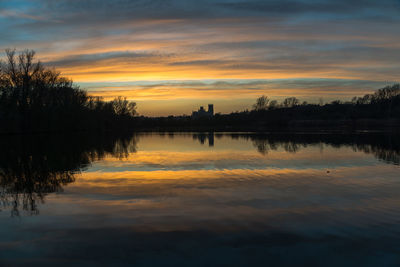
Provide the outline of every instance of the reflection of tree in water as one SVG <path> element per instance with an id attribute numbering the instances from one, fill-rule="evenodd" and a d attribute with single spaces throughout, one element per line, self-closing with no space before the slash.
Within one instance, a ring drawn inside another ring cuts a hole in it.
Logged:
<path id="1" fill-rule="evenodd" d="M 115 136 L 105 135 L 77 135 L 67 136 L 63 135 L 55 136 L 20 136 L 4 138 L 0 141 L 1 154 L 0 155 L 0 199 L 1 205 L 5 208 L 10 208 L 13 216 L 18 216 L 21 209 L 30 214 L 38 214 L 37 204 L 43 202 L 45 196 L 49 193 L 58 192 L 62 191 L 62 187 L 75 181 L 74 176 L 93 162 L 109 155 L 119 158 L 124 158 L 131 152 L 136 152 L 136 137 L 132 134 Z"/>
<path id="2" fill-rule="evenodd" d="M 257 149 L 257 151 L 264 155 L 268 154 L 268 150 L 269 152 L 271 149 L 270 145 L 268 141 L 269 140 L 263 140 L 255 139 L 257 140 L 253 140 L 253 144 Z"/>
<path id="3" fill-rule="evenodd" d="M 257 151 L 264 155 L 268 154 L 268 150 L 269 151 L 277 150 L 280 146 L 281 147 L 287 152 L 293 153 L 297 152 L 300 148 L 300 144 L 291 141 L 285 142 L 278 142 L 280 143 L 271 140 L 265 139 L 261 139 L 257 138 L 252 140 L 253 144 L 257 149 Z"/>
<path id="4" fill-rule="evenodd" d="M 386 148 L 384 147 L 380 147 L 376 145 L 368 144 L 356 144 L 352 147 L 354 151 L 361 151 L 365 153 L 372 154 L 377 158 L 385 162 L 391 163 L 396 165 L 400 165 L 400 151 L 399 147 L 391 149 Z"/>
<path id="5" fill-rule="evenodd" d="M 228 134 L 232 139 L 236 139 L 240 138 L 252 141 L 254 146 L 261 154 L 266 155 L 269 151 L 281 148 L 287 152 L 294 153 L 298 151 L 303 147 L 305 148 L 310 145 L 321 145 L 323 144 L 338 148 L 345 147 L 352 147 L 354 151 L 361 151 L 365 153 L 372 154 L 378 159 L 388 163 L 400 165 L 400 140 L 397 133 L 375 133 L 343 134 L 284 134 Z"/>

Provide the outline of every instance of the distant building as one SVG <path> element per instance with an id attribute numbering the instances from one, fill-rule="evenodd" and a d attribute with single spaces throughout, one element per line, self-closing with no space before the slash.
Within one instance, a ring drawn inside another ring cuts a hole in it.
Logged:
<path id="1" fill-rule="evenodd" d="M 213 116 L 214 115 L 214 111 L 213 104 L 208 104 L 208 112 L 210 116 Z"/>
<path id="2" fill-rule="evenodd" d="M 202 105 L 198 111 L 193 111 L 192 113 L 192 117 L 199 117 L 208 116 L 212 116 L 214 115 L 214 111 L 213 104 L 209 104 L 208 107 L 208 111 L 205 110 L 203 106 Z"/>

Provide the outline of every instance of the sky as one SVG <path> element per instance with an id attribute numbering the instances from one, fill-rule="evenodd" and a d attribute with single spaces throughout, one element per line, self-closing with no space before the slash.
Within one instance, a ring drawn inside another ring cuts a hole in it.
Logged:
<path id="1" fill-rule="evenodd" d="M 107 0 L 0 0 L 0 57 L 4 56 L 4 48 L 14 48 L 18 50 L 33 49 L 43 63 L 60 71 L 92 95 L 101 96 L 108 100 L 118 96 L 124 96 L 137 102 L 139 114 L 152 116 L 189 114 L 201 105 L 214 104 L 216 112 L 226 113 L 249 109 L 257 97 L 265 95 L 278 100 L 293 96 L 307 102 L 331 101 L 335 99 L 348 100 L 399 81 L 400 67 L 400 0 L 274 0 L 270 1 L 250 0 Z"/>

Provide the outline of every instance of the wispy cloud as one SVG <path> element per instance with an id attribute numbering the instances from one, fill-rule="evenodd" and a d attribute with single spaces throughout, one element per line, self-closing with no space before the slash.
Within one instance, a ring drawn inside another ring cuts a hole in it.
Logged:
<path id="1" fill-rule="evenodd" d="M 198 106 L 214 102 L 217 112 L 229 113 L 234 110 L 241 110 L 250 109 L 256 98 L 262 95 L 266 95 L 273 99 L 280 101 L 289 96 L 294 96 L 303 101 L 318 103 L 321 97 L 326 101 L 331 101 L 338 98 L 342 99 L 349 100 L 354 96 L 359 96 L 364 95 L 393 82 L 386 82 L 366 80 L 322 79 L 278 79 L 274 80 L 248 80 L 172 81 L 161 81 L 153 82 L 149 81 L 123 82 L 89 83 L 81 83 L 82 87 L 87 88 L 90 95 L 102 97 L 109 100 L 121 95 L 126 97 L 139 103 L 139 113 L 146 115 L 172 115 L 190 114 L 192 110 Z"/>
<path id="2" fill-rule="evenodd" d="M 113 1 L 97 0 L 76 1 L 72 0 L 42 0 L 28 1 L 20 0 L 12 3 L 2 2 L 0 8 L 0 33 L 0 49 L 10 47 L 35 49 L 43 62 L 58 69 L 84 86 L 90 82 L 97 85 L 88 89 L 108 97 L 123 93 L 140 101 L 157 101 L 185 99 L 209 99 L 213 97 L 221 99 L 253 98 L 256 94 L 265 93 L 280 97 L 286 94 L 305 96 L 344 97 L 378 88 L 388 82 L 397 80 L 400 67 L 400 38 L 398 34 L 400 2 L 396 0 L 375 1 L 371 0 L 284 0 L 280 1 L 240 0 L 152 0 L 117 0 Z M 151 87 L 131 83 L 145 81 L 154 83 Z M 244 99 L 242 104 L 231 108 L 245 107 L 249 104 Z M 129 87 L 121 87 L 119 82 L 129 82 Z M 225 82 L 243 79 L 243 83 Z M 257 79 L 257 84 L 249 82 Z M 108 82 L 116 85 L 108 87 Z"/>
<path id="3" fill-rule="evenodd" d="M 2 17 L 6 17 L 17 18 L 34 20 L 39 21 L 46 21 L 46 19 L 42 17 L 38 16 L 31 15 L 20 12 L 13 10 L 0 10 L 0 16 Z"/>

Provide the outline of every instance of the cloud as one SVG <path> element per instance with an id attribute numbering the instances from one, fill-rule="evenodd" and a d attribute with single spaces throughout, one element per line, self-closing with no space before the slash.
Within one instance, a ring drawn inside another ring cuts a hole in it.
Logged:
<path id="1" fill-rule="evenodd" d="M 118 0 L 114 1 L 96 0 L 62 0 L 58 1 L 44 0 L 26 1 L 21 0 L 12 3 L 6 2 L 0 6 L 1 39 L 0 48 L 34 49 L 41 60 L 49 66 L 53 66 L 80 84 L 97 83 L 97 87 L 92 90 L 101 92 L 105 87 L 101 83 L 115 83 L 116 87 L 108 88 L 107 98 L 117 93 L 144 100 L 172 100 L 207 96 L 204 92 L 219 99 L 235 97 L 252 98 L 257 94 L 265 92 L 278 96 L 286 94 L 306 95 L 327 94 L 331 97 L 346 97 L 351 94 L 360 93 L 398 79 L 398 71 L 400 67 L 400 38 L 398 34 L 400 2 L 393 0 L 380 1 L 364 0 L 345 1 L 309 0 L 262 1 L 256 0 L 206 0 L 202 1 L 186 0 Z M 282 86 L 266 84 L 246 84 L 249 80 L 282 82 Z M 365 90 L 358 87 L 362 82 L 351 82 L 353 89 L 345 81 L 370 81 Z M 135 82 L 149 81 L 153 83 L 152 88 L 131 84 Z M 243 79 L 244 84 L 232 83 L 223 85 L 226 81 Z M 292 88 L 288 81 L 297 81 L 302 88 Z M 206 85 L 181 85 L 195 80 Z M 118 82 L 130 82 L 129 88 L 119 87 Z M 221 81 L 209 84 L 206 80 Z M 332 88 L 329 92 L 320 88 Z M 178 80 L 177 84 L 166 83 Z M 248 103 L 243 101 L 242 108 Z M 337 84 L 331 85 L 335 79 Z"/>
<path id="2" fill-rule="evenodd" d="M 275 80 L 236 80 L 214 81 L 178 81 L 144 82 L 104 83 L 99 84 L 95 83 L 85 83 L 81 84 L 82 88 L 86 88 L 91 95 L 104 97 L 108 101 L 120 95 L 125 96 L 130 99 L 139 102 L 140 113 L 146 115 L 154 115 L 159 114 L 168 115 L 170 114 L 179 115 L 184 113 L 189 114 L 192 109 L 198 105 L 202 105 L 209 102 L 215 103 L 219 112 L 227 113 L 233 110 L 243 110 L 251 107 L 255 99 L 261 95 L 266 95 L 272 98 L 280 101 L 289 96 L 294 96 L 299 98 L 304 101 L 317 103 L 322 95 L 327 102 L 338 98 L 350 100 L 353 96 L 360 96 L 380 88 L 388 84 L 384 82 L 367 80 L 321 79 L 277 79 Z"/>
<path id="3" fill-rule="evenodd" d="M 27 19 L 37 21 L 46 21 L 46 19 L 44 17 L 32 15 L 26 14 L 13 10 L 0 10 L 0 17 L 9 17 L 14 18 Z"/>
<path id="4" fill-rule="evenodd" d="M 57 67 L 66 67 L 71 66 L 75 67 L 95 64 L 99 64 L 101 62 L 112 60 L 122 60 L 126 61 L 133 62 L 137 60 L 146 60 L 146 58 L 157 57 L 157 55 L 149 53 L 142 52 L 142 53 L 126 51 L 116 51 L 114 52 L 110 52 L 87 54 L 82 54 L 72 55 L 66 56 L 56 60 L 46 62 L 46 65 Z"/>
<path id="5" fill-rule="evenodd" d="M 311 13 L 326 14 L 348 14 L 346 15 L 362 14 L 369 10 L 374 10 L 378 12 L 382 10 L 389 11 L 393 11 L 393 8 L 399 10 L 400 8 L 400 4 L 396 1 L 385 1 L 379 2 L 371 0 L 363 1 L 365 0 L 354 0 L 348 1 L 344 0 L 332 1 L 321 0 L 313 1 L 300 1 L 296 0 L 282 1 L 269 1 L 252 0 L 248 1 L 232 1 L 224 3 L 220 3 L 219 5 L 224 7 L 242 11 L 243 9 L 257 13 L 266 13 L 270 15 L 276 15 L 280 16 L 284 15 L 307 14 Z"/>

